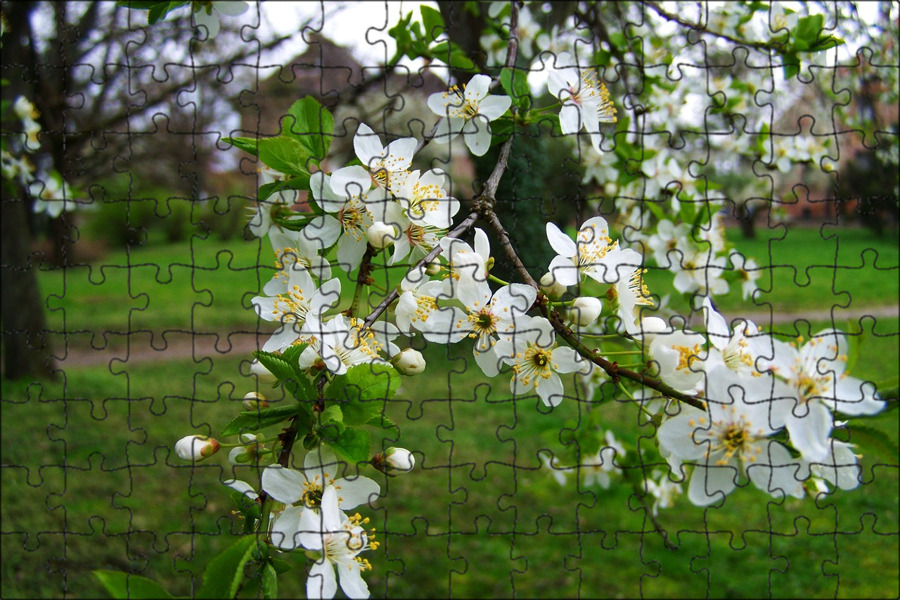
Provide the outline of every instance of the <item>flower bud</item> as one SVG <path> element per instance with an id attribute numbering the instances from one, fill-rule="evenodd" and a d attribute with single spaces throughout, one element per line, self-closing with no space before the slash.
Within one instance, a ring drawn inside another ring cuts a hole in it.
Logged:
<path id="1" fill-rule="evenodd" d="M 256 392 L 249 392 L 244 397 L 242 403 L 245 410 L 250 411 L 255 411 L 259 409 L 267 408 L 269 404 L 264 396 Z"/>
<path id="2" fill-rule="evenodd" d="M 409 472 L 414 468 L 415 462 L 414 456 L 409 450 L 402 448 L 390 447 L 384 453 L 384 464 L 388 472 L 392 471 Z"/>
<path id="3" fill-rule="evenodd" d="M 406 375 L 414 375 L 422 373 L 425 369 L 426 363 L 421 353 L 414 349 L 410 348 L 406 348 L 392 358 L 392 363 L 399 372 Z"/>
<path id="4" fill-rule="evenodd" d="M 197 435 L 191 435 L 183 438 L 176 442 L 175 447 L 176 454 L 183 460 L 192 460 L 199 461 L 209 457 L 216 453 L 220 447 L 219 442 L 213 438 Z"/>
<path id="5" fill-rule="evenodd" d="M 394 477 L 401 473 L 405 473 L 411 471 L 414 467 L 415 461 L 413 455 L 407 449 L 391 447 L 383 453 L 375 455 L 371 461 L 373 467 L 391 477 Z"/>
<path id="6" fill-rule="evenodd" d="M 436 258 L 427 264 L 425 271 L 426 274 L 430 276 L 434 276 L 440 273 L 442 267 L 440 262 Z"/>
<path id="7" fill-rule="evenodd" d="M 250 372 L 258 377 L 258 381 L 261 383 L 269 383 L 273 384 L 277 382 L 277 377 L 273 374 L 260 363 L 258 359 L 254 359 L 251 363 L 250 368 Z"/>
<path id="8" fill-rule="evenodd" d="M 369 227 L 366 234 L 369 244 L 376 249 L 381 249 L 392 245 L 397 238 L 397 231 L 394 226 L 377 220 L 373 225 Z"/>
<path id="9" fill-rule="evenodd" d="M 556 280 L 552 273 L 548 272 L 541 278 L 540 282 L 541 290 L 548 296 L 552 298 L 559 298 L 567 291 L 567 287 Z"/>
<path id="10" fill-rule="evenodd" d="M 255 460 L 259 453 L 260 444 L 257 443 L 257 436 L 253 434 L 245 433 L 239 436 L 240 443 L 247 445 L 239 446 L 233 448 L 229 451 L 228 460 L 231 465 L 245 464 Z"/>
<path id="11" fill-rule="evenodd" d="M 599 299 L 592 297 L 577 297 L 574 301 L 569 311 L 569 319 L 581 326 L 588 326 L 597 320 L 602 310 L 602 303 Z"/>

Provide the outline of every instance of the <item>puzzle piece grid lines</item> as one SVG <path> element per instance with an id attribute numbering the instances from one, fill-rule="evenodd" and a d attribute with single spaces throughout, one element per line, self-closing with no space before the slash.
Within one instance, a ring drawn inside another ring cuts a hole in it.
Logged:
<path id="1" fill-rule="evenodd" d="M 186 59 L 153 64 L 153 37 L 133 22 L 135 39 L 127 42 L 128 97 L 140 107 L 168 80 L 191 82 L 166 109 L 156 108 L 121 129 L 68 131 L 96 101 L 83 91 L 71 95 L 49 135 L 89 135 L 91 147 L 111 157 L 106 184 L 88 187 L 94 205 L 123 208 L 106 225 L 134 237 L 92 259 L 87 220 L 66 212 L 65 248 L 71 262 L 63 269 L 47 244 L 29 255 L 30 265 L 42 273 L 41 290 L 50 325 L 32 344 L 52 343 L 59 377 L 56 382 L 3 383 L 3 595 L 80 596 L 102 593 L 89 572 L 97 568 L 125 570 L 167 582 L 175 593 L 192 596 L 201 587 L 203 564 L 243 530 L 220 483 L 236 477 L 260 486 L 251 469 L 222 460 L 187 465 L 171 451 L 183 431 L 215 436 L 240 409 L 245 392 L 256 388 L 249 359 L 282 323 L 262 320 L 252 303 L 275 271 L 268 241 L 241 239 L 257 182 L 257 165 L 223 142 L 223 137 L 276 135 L 284 122 L 266 93 L 274 89 L 306 89 L 336 114 L 329 170 L 353 158 L 353 133 L 365 122 L 384 140 L 429 133 L 425 90 L 440 83 L 427 68 L 403 66 L 398 77 L 357 91 L 378 65 L 326 61 L 346 57 L 323 37 L 326 10 L 299 32 L 307 51 L 288 64 L 263 60 L 262 20 L 254 7 L 240 33 L 248 55 L 230 64 L 204 64 L 192 49 Z M 620 431 L 635 448 L 656 448 L 654 429 L 626 399 L 595 404 L 581 381 L 568 375 L 562 403 L 551 410 L 536 396 L 512 396 L 508 374 L 487 378 L 476 365 L 471 343 L 450 345 L 428 342 L 419 334 L 408 343 L 426 356 L 430 373 L 403 381 L 396 398 L 385 401 L 384 413 L 401 426 L 402 436 L 383 440 L 414 450 L 415 473 L 381 480 L 382 497 L 367 509 L 382 549 L 367 556 L 376 568 L 366 577 L 373 595 L 409 597 L 660 597 L 678 594 L 751 597 L 796 595 L 897 594 L 897 583 L 873 582 L 900 555 L 895 501 L 900 493 L 897 462 L 866 458 L 854 502 L 840 500 L 841 491 L 812 500 L 774 499 L 743 481 L 721 506 L 691 507 L 684 497 L 657 512 L 640 488 L 642 478 L 668 465 L 630 454 L 606 440 L 598 463 L 571 468 L 556 458 L 589 455 L 579 434 L 589 428 Z M 818 211 L 833 199 L 806 179 L 780 193 L 769 167 L 777 162 L 778 140 L 829 139 L 835 152 L 821 162 L 840 162 L 842 147 L 898 146 L 896 131 L 845 129 L 818 106 L 799 103 L 788 119 L 775 119 L 777 106 L 798 101 L 797 92 L 816 79 L 831 79 L 832 105 L 846 105 L 855 98 L 848 75 L 832 64 L 803 67 L 795 90 L 771 74 L 781 66 L 742 46 L 723 57 L 691 31 L 684 47 L 703 58 L 656 63 L 657 48 L 645 47 L 646 65 L 622 63 L 598 73 L 609 85 L 633 89 L 616 99 L 621 114 L 643 107 L 624 129 L 610 129 L 600 144 L 606 157 L 629 140 L 675 156 L 711 139 L 759 135 L 740 113 L 726 130 L 707 121 L 671 132 L 666 107 L 648 106 L 637 81 L 652 75 L 674 83 L 706 71 L 706 86 L 698 94 L 706 109 L 731 100 L 715 81 L 719 72 L 770 73 L 744 106 L 761 109 L 775 139 L 751 168 L 759 189 L 747 193 L 771 200 L 756 223 L 768 242 L 758 260 L 759 291 L 738 314 L 780 333 L 809 337 L 827 324 L 856 327 L 852 339 L 898 342 L 897 289 L 873 300 L 865 285 L 898 276 L 897 254 L 875 239 L 859 254 L 839 215 L 824 212 L 818 231 L 822 252 L 811 265 L 798 269 L 784 252 L 793 229 L 782 213 L 800 204 Z M 605 167 L 584 138 L 575 156 L 556 156 L 567 137 L 551 131 L 549 120 L 521 131 L 498 195 L 498 215 L 520 241 L 552 220 L 577 224 L 616 207 L 607 191 L 583 182 L 579 163 L 601 172 Z M 714 178 L 723 151 L 708 143 L 708 154 L 676 173 L 661 169 L 645 182 L 635 218 L 618 232 L 623 243 L 642 244 L 640 231 L 661 194 Z M 486 176 L 467 157 L 466 144 L 460 138 L 450 143 L 450 157 L 427 146 L 416 161 L 449 172 L 452 197 L 474 198 Z M 791 312 L 779 299 L 785 277 L 797 290 L 833 281 L 821 307 Z M 380 304 L 406 267 L 376 258 L 373 293 L 362 301 L 369 311 Z M 172 149 L 176 173 L 158 174 L 159 189 L 137 190 L 158 166 L 142 164 L 154 143 Z M 204 110 L 202 82 L 216 82 L 233 101 L 224 124 L 215 119 L 226 110 Z M 884 73 L 900 67 L 877 62 L 877 52 L 866 49 L 845 65 Z M 89 62 L 66 66 L 101 87 L 108 70 Z M 281 596 L 304 594 L 304 559 L 296 559 L 295 581 L 282 583 Z M 546 267 L 545 253 L 522 250 L 523 263 L 533 276 Z M 674 248 L 660 255 L 690 274 L 694 257 Z M 143 258 L 170 231 L 176 242 L 153 263 Z M 702 312 L 669 321 L 678 328 L 702 325 Z M 81 157 L 66 160 L 68 177 L 88 172 Z M 264 390 L 273 407 L 292 401 L 283 390 Z M 525 328 L 515 335 L 536 335 L 537 346 L 551 347 L 550 335 Z M 498 271 L 515 274 L 492 237 Z M 643 45 L 639 20 L 623 40 Z M 718 275 L 710 267 L 696 274 L 709 288 Z M 548 189 L 535 190 L 531 181 L 543 169 Z M 657 305 L 667 302 L 665 287 L 650 289 Z M 226 171 L 202 172 L 210 162 L 229 166 Z M 857 539 L 871 554 L 862 557 L 852 549 Z M 18 67 L 3 61 L 5 79 Z M 625 161 L 636 169 L 645 155 Z M 301 452 L 290 467 L 304 468 Z M 24 201 L 4 195 L 4 206 Z M 388 30 L 372 25 L 372 38 Z M 725 197 L 708 188 L 707 199 Z M 180 192 L 163 191 L 174 181 Z"/>

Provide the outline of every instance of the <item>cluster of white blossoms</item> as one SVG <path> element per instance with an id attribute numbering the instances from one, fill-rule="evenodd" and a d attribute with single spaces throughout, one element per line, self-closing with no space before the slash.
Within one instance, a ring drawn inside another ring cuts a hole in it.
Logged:
<path id="1" fill-rule="evenodd" d="M 786 343 L 758 330 L 752 322 L 741 321 L 731 329 L 707 299 L 704 304 L 707 333 L 671 329 L 653 334 L 648 350 L 659 366 L 661 379 L 676 389 L 703 397 L 706 410 L 683 405 L 679 414 L 663 421 L 658 433 L 660 449 L 676 474 L 684 461 L 695 464 L 687 496 L 696 505 L 714 504 L 736 487 L 740 477 L 746 476 L 755 486 L 774 496 L 804 496 L 803 481 L 813 476 L 847 490 L 858 484 L 858 463 L 848 444 L 832 438 L 836 415 L 846 416 L 873 415 L 885 407 L 872 386 L 846 374 L 846 340 L 843 333 L 832 329 L 820 332 L 798 349 L 798 342 Z M 790 447 L 772 438 L 786 431 Z"/>
<path id="2" fill-rule="evenodd" d="M 525 283 L 505 282 L 492 273 L 495 260 L 487 233 L 471 224 L 481 215 L 502 239 L 505 233 L 493 214 L 478 205 L 456 232 L 471 229 L 471 238 L 450 233 L 460 206 L 442 169 L 414 170 L 415 152 L 427 142 L 445 143 L 461 135 L 472 154 L 484 155 L 492 142 L 490 124 L 512 107 L 508 95 L 490 95 L 491 78 L 477 74 L 464 86 L 430 96 L 428 104 L 439 117 L 432 139 L 399 138 L 386 144 L 368 125 L 361 122 L 352 141 L 359 164 L 310 174 L 309 213 L 294 211 L 300 194 L 286 184 L 253 211 L 249 231 L 272 242 L 275 274 L 251 302 L 259 318 L 278 325 L 257 356 L 287 366 L 277 377 L 257 361 L 250 367 L 261 383 L 307 379 L 304 400 L 312 402 L 303 470 L 287 468 L 294 441 L 287 427 L 279 437 L 284 453 L 277 459 L 260 436 L 242 434 L 228 455 L 232 465 L 256 469 L 259 485 L 231 479 L 225 485 L 268 508 L 259 520 L 274 547 L 284 551 L 303 550 L 313 561 L 307 582 L 308 597 L 332 598 L 339 586 L 349 598 L 365 598 L 370 594 L 361 574 L 372 567 L 361 554 L 378 546 L 363 517 L 343 512 L 365 506 L 381 495 L 380 484 L 362 475 L 340 477 L 342 467 L 319 430 L 328 411 L 344 417 L 340 403 L 324 406 L 334 383 L 360 365 L 382 365 L 377 369 L 415 377 L 428 369 L 422 354 L 410 346 L 415 335 L 433 344 L 471 344 L 474 364 L 488 377 L 508 376 L 510 393 L 517 399 L 531 397 L 554 409 L 573 391 L 591 401 L 607 381 L 641 409 L 641 422 L 656 425 L 660 452 L 672 471 L 643 473 L 643 494 L 653 499 L 652 514 L 671 505 L 682 490 L 679 482 L 690 469 L 687 499 L 703 507 L 718 501 L 746 479 L 772 496 L 803 496 L 808 489 L 855 488 L 859 467 L 852 446 L 831 437 L 845 416 L 877 414 L 884 406 L 872 387 L 846 374 L 846 341 L 839 331 L 823 331 L 802 347 L 784 343 L 745 320 L 730 328 L 708 299 L 729 289 L 721 273 L 730 267 L 742 271 L 744 298 L 754 291 L 755 262 L 736 253 L 729 256 L 719 218 L 712 213 L 701 230 L 679 222 L 677 194 L 672 205 L 672 219 L 658 218 L 655 233 L 634 240 L 614 232 L 603 216 L 591 216 L 569 234 L 554 223 L 546 223 L 546 242 L 554 253 L 537 285 L 519 264 Z M 560 124 L 563 134 L 586 132 L 599 156 L 602 123 L 615 121 L 616 111 L 596 73 L 565 53 L 558 55 L 547 88 L 560 101 Z M 681 329 L 645 311 L 655 304 L 644 282 L 645 266 L 650 260 L 675 272 L 675 289 L 703 297 L 704 330 Z M 572 471 L 583 477 L 583 484 L 605 488 L 629 467 L 626 457 L 642 462 L 643 450 L 631 451 L 609 431 L 597 427 L 600 450 L 568 467 L 559 457 L 543 458 L 561 484 Z M 408 450 L 391 448 L 363 461 L 388 476 L 411 471 L 416 461 Z M 176 443 L 176 453 L 185 460 L 202 461 L 218 451 L 219 441 L 190 435 Z M 395 287 L 368 318 L 363 318 L 376 268 Z M 664 179 L 688 180 L 663 153 L 642 166 Z M 249 411 L 265 410 L 268 403 L 256 392 L 241 403 Z M 290 183 L 284 175 L 262 167 L 263 184 Z M 629 208 L 622 217 L 633 231 L 640 231 L 642 216 Z M 621 365 L 604 358 L 604 352 L 640 359 L 636 365 Z M 621 376 L 646 385 L 629 391 Z M 349 277 L 349 286 L 333 273 L 334 264 Z M 609 337 L 628 349 L 603 347 Z"/>

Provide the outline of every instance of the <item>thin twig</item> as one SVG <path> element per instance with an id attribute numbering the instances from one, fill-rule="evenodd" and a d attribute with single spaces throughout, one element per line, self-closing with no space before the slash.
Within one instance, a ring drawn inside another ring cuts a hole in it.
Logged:
<path id="1" fill-rule="evenodd" d="M 374 308 L 364 321 L 362 330 L 369 328 L 383 313 L 392 302 L 398 298 L 400 294 L 396 287 L 389 293 L 379 305 Z M 455 228 L 451 231 L 447 233 L 446 237 L 458 237 L 463 234 L 474 225 L 479 215 L 478 213 L 473 211 Z M 411 268 L 410 272 L 428 264 L 441 254 L 442 250 L 441 246 L 436 246 L 428 254 Z"/>

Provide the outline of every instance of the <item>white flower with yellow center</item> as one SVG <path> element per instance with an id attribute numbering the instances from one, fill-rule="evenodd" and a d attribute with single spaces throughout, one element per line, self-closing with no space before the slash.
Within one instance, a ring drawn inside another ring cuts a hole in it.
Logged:
<path id="1" fill-rule="evenodd" d="M 263 346 L 264 351 L 271 352 L 284 349 L 296 342 L 302 335 L 304 325 L 309 317 L 320 320 L 323 312 L 336 306 L 340 299 L 341 284 L 339 279 L 332 279 L 323 283 L 320 289 L 316 287 L 308 271 L 299 262 L 295 262 L 289 268 L 287 277 L 276 277 L 264 287 L 264 295 L 253 298 L 251 302 L 260 318 L 268 321 L 281 322 L 280 326 Z"/>
<path id="2" fill-rule="evenodd" d="M 447 143 L 462 133 L 469 150 L 476 156 L 483 156 L 490 146 L 491 136 L 489 122 L 497 119 L 509 109 L 512 100 L 507 96 L 497 95 L 488 95 L 491 81 L 490 76 L 478 74 L 472 77 L 468 84 L 463 86 L 463 92 L 453 85 L 447 92 L 431 94 L 428 99 L 428 106 L 436 114 L 444 118 L 439 122 L 433 140 L 438 143 Z"/>
<path id="3" fill-rule="evenodd" d="M 381 355 L 382 351 L 393 355 L 400 350 L 391 343 L 399 334 L 397 327 L 384 321 L 377 321 L 369 328 L 363 329 L 363 322 L 355 318 L 348 319 L 342 315 L 337 315 L 324 324 L 317 320 L 307 319 L 301 340 L 310 344 L 300 359 L 301 367 L 311 364 L 316 354 L 320 357 L 329 371 L 336 375 L 344 375 L 348 368 L 360 364 L 375 362 L 387 363 Z"/>
<path id="4" fill-rule="evenodd" d="M 389 196 L 383 188 L 371 189 L 371 179 L 368 172 L 360 166 L 353 166 L 340 169 L 329 176 L 320 171 L 313 174 L 310 180 L 310 186 L 314 197 L 326 214 L 312 220 L 307 227 L 303 229 L 303 234 L 307 239 L 320 243 L 324 249 L 338 242 L 337 259 L 343 269 L 348 273 L 358 267 L 368 245 L 367 232 L 375 220 L 371 208 L 382 209 L 389 203 Z"/>
<path id="5" fill-rule="evenodd" d="M 488 266 L 491 260 L 489 239 L 484 231 L 479 228 L 474 228 L 474 249 L 467 243 L 459 238 L 445 237 L 439 241 L 444 255 L 450 263 L 451 277 L 446 280 L 448 285 L 448 295 L 454 295 L 453 289 L 460 278 L 471 279 L 482 282 L 486 282 L 488 277 Z"/>
<path id="6" fill-rule="evenodd" d="M 370 593 L 361 573 L 372 568 L 369 561 L 359 556 L 363 551 L 377 549 L 379 544 L 374 541 L 374 529 L 368 532 L 362 527 L 369 521 L 356 514 L 349 517 L 340 510 L 337 491 L 332 487 L 327 487 L 323 493 L 320 511 L 315 519 L 306 519 L 299 534 L 299 542 L 305 548 L 322 554 L 310 568 L 306 585 L 306 598 L 333 598 L 336 593 L 338 584 L 348 598 L 368 598 Z"/>
<path id="7" fill-rule="evenodd" d="M 454 307 L 446 307 L 439 309 L 446 315 L 441 315 L 441 321 L 433 320 L 423 324 L 423 330 L 433 335 L 428 339 L 440 338 L 442 343 L 455 343 L 467 337 L 474 340 L 474 355 L 476 362 L 485 374 L 490 377 L 499 374 L 499 359 L 494 349 L 499 336 L 507 336 L 518 331 L 530 318 L 524 315 L 534 303 L 536 296 L 535 288 L 522 284 L 512 284 L 502 287 L 492 294 L 488 283 L 462 276 L 454 288 L 455 296 L 464 306 L 464 310 Z M 446 328 L 443 319 L 449 317 L 450 321 L 449 332 Z"/>
<path id="8" fill-rule="evenodd" d="M 404 210 L 405 215 L 411 223 L 423 227 L 431 227 L 439 229 L 447 229 L 452 225 L 453 219 L 460 207 L 459 201 L 449 196 L 445 190 L 448 183 L 447 175 L 441 169 L 433 169 L 422 173 L 415 171 L 411 172 L 405 183 L 394 193 Z"/>
<path id="9" fill-rule="evenodd" d="M 513 374 L 510 383 L 510 389 L 515 396 L 536 392 L 546 406 L 556 407 L 564 398 L 564 387 L 559 373 L 587 372 L 590 368 L 591 363 L 581 357 L 574 349 L 567 346 L 556 346 L 555 333 L 550 322 L 543 317 L 529 318 L 518 319 L 515 331 L 509 335 L 501 336 L 494 347 L 495 353 L 500 360 L 512 366 Z"/>
<path id="10" fill-rule="evenodd" d="M 732 371 L 743 371 L 753 376 L 758 376 L 762 373 L 757 369 L 756 361 L 758 357 L 771 354 L 771 336 L 760 333 L 756 325 L 750 321 L 742 320 L 731 330 L 722 315 L 715 310 L 710 299 L 706 296 L 703 303 L 705 315 L 707 334 L 714 351 L 711 355 L 720 359 Z"/>
<path id="11" fill-rule="evenodd" d="M 559 114 L 560 128 L 563 134 L 574 134 L 583 128 L 590 136 L 592 145 L 596 152 L 600 152 L 600 142 L 602 138 L 600 131 L 600 123 L 616 123 L 616 109 L 611 101 L 605 84 L 600 82 L 595 69 L 581 69 L 570 53 L 564 52 L 556 57 L 554 68 L 550 71 L 547 82 L 549 92 L 563 103 Z"/>
<path id="12" fill-rule="evenodd" d="M 319 244 L 306 238 L 302 232 L 272 228 L 269 232 L 269 237 L 275 257 L 274 263 L 277 270 L 273 279 L 289 277 L 290 268 L 296 263 L 308 269 L 311 275 L 320 280 L 328 279 L 331 275 L 330 262 L 319 254 L 324 250 Z M 264 293 L 270 294 L 264 289 Z"/>
<path id="13" fill-rule="evenodd" d="M 379 137 L 371 128 L 364 123 L 360 123 L 353 141 L 354 149 L 359 160 L 368 170 L 373 180 L 380 186 L 393 193 L 405 182 L 418 143 L 415 138 L 403 138 L 390 142 L 387 146 L 383 146 Z"/>
<path id="14" fill-rule="evenodd" d="M 818 333 L 798 350 L 796 343 L 787 343 L 773 339 L 774 355 L 772 359 L 759 359 L 760 367 L 774 372 L 778 380 L 776 395 L 782 400 L 773 406 L 773 421 L 777 426 L 784 425 L 788 431 L 792 445 L 809 461 L 822 461 L 830 452 L 830 435 L 834 422 L 832 411 L 852 416 L 875 414 L 885 408 L 885 403 L 879 399 L 872 385 L 846 374 L 848 344 L 843 333 L 836 330 L 826 330 Z"/>
<path id="15" fill-rule="evenodd" d="M 453 311 L 438 310 L 437 300 L 443 295 L 444 285 L 443 281 L 429 279 L 425 273 L 424 266 L 410 271 L 401 282 L 400 287 L 402 293 L 398 299 L 395 311 L 395 321 L 401 332 L 407 335 L 413 335 L 413 329 L 421 331 L 427 340 L 440 343 L 446 340 L 452 328 Z"/>
<path id="16" fill-rule="evenodd" d="M 393 245 L 394 251 L 388 264 L 393 265 L 405 260 L 410 263 L 415 263 L 434 249 L 446 235 L 446 229 L 437 228 L 431 225 L 413 222 L 408 217 L 402 206 L 397 202 L 392 202 L 385 210 L 385 222 L 391 223 L 397 227 L 400 233 Z"/>
<path id="17" fill-rule="evenodd" d="M 679 391 L 687 393 L 695 393 L 703 388 L 704 369 L 707 353 L 705 349 L 706 339 L 700 334 L 692 331 L 656 331 L 649 347 L 649 353 L 652 358 L 659 366 L 659 378 L 664 382 Z"/>
<path id="18" fill-rule="evenodd" d="M 803 496 L 803 489 L 796 477 L 797 463 L 784 446 L 767 438 L 778 430 L 770 425 L 769 410 L 772 383 L 769 376 L 756 378 L 736 373 L 719 364 L 710 369 L 706 398 L 709 413 L 683 404 L 681 413 L 665 421 L 658 430 L 659 448 L 677 474 L 683 461 L 695 462 L 695 467 L 689 486 L 688 497 L 694 505 L 705 506 L 716 502 L 736 488 L 739 476 L 746 475 L 759 488 L 778 498 L 786 494 L 799 498 Z"/>
<path id="19" fill-rule="evenodd" d="M 335 491 L 339 509 L 346 510 L 367 504 L 380 495 L 380 485 L 371 479 L 363 476 L 352 478 L 336 478 L 339 464 L 333 452 L 329 448 L 321 447 L 306 454 L 303 471 L 297 471 L 277 465 L 268 466 L 263 471 L 261 480 L 262 488 L 272 499 L 285 505 L 284 509 L 278 513 L 271 526 L 271 539 L 276 546 L 283 550 L 292 550 L 300 546 L 299 536 L 302 531 L 315 530 L 318 524 L 325 492 L 330 489 Z"/>
<path id="20" fill-rule="evenodd" d="M 619 248 L 618 243 L 609 237 L 609 228 L 606 220 L 601 217 L 595 217 L 586 221 L 580 228 L 574 241 L 553 223 L 547 223 L 546 230 L 549 243 L 558 256 L 551 261 L 549 270 L 556 281 L 566 286 L 576 285 L 584 274 L 601 283 L 617 283 L 625 274 L 619 272 L 620 268 L 630 275 L 641 263 L 641 255 L 633 250 Z"/>
<path id="21" fill-rule="evenodd" d="M 761 274 L 761 270 L 754 259 L 746 257 L 737 251 L 733 251 L 730 255 L 729 258 L 738 275 L 741 286 L 743 300 L 748 300 L 758 288 L 756 281 Z"/>

